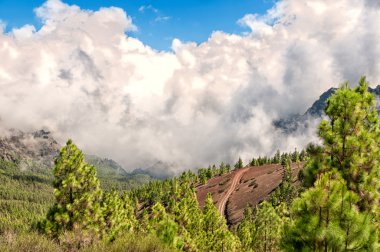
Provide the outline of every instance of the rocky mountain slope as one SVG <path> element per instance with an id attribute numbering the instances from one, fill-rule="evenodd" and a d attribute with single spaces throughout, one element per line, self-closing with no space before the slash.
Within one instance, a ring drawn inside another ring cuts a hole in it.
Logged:
<path id="1" fill-rule="evenodd" d="M 21 131 L 13 130 L 6 136 L 0 136 L 0 158 L 3 160 L 20 164 L 22 169 L 35 170 L 45 170 L 53 165 L 54 158 L 59 152 L 60 146 L 56 140 L 52 138 L 49 131 L 42 130 L 26 133 Z"/>
<path id="2" fill-rule="evenodd" d="M 286 133 L 292 133 L 298 130 L 301 130 L 305 128 L 308 128 L 312 121 L 316 120 L 320 120 L 324 115 L 324 107 L 325 109 L 327 99 L 338 89 L 336 88 L 331 88 L 326 91 L 314 102 L 310 108 L 308 108 L 304 114 L 297 114 L 277 120 L 272 123 L 278 128 L 282 130 Z M 380 84 L 375 88 L 368 87 L 368 91 L 375 95 L 376 104 L 376 108 L 380 116 Z"/>
<path id="3" fill-rule="evenodd" d="M 50 174 L 54 163 L 54 159 L 59 153 L 61 146 L 54 138 L 50 132 L 45 130 L 41 130 L 33 132 L 24 132 L 17 130 L 11 130 L 6 135 L 0 136 L 0 160 L 17 164 L 21 171 L 25 171 L 40 172 Z M 126 181 L 131 182 L 132 179 L 137 184 L 141 184 L 152 180 L 152 177 L 147 174 L 142 174 L 136 173 L 130 174 L 126 172 L 120 164 L 111 159 L 86 154 L 86 161 L 96 167 L 98 172 L 98 176 L 103 179 L 104 182 L 108 184 L 112 182 L 112 180 L 119 181 Z"/>

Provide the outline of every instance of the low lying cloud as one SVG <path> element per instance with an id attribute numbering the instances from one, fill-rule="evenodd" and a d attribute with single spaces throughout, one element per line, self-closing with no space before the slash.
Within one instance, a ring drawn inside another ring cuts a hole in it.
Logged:
<path id="1" fill-rule="evenodd" d="M 125 35 L 137 28 L 124 10 L 115 7 L 103 8 L 97 11 L 84 10 L 74 5 L 69 5 L 57 0 L 49 0 L 34 11 L 43 24 L 40 30 L 29 24 L 6 33 L 0 27 L 0 115 L 2 127 L 29 130 L 49 128 L 62 144 L 67 138 L 71 138 L 87 152 L 115 159 L 128 169 L 140 168 L 161 169 L 166 172 L 183 170 L 222 161 L 232 162 L 240 156 L 247 160 L 255 155 L 272 154 L 277 148 L 286 151 L 301 148 L 307 143 L 315 139 L 314 129 L 287 136 L 272 126 L 273 120 L 304 112 L 323 91 L 345 80 L 355 83 L 361 75 L 366 75 L 373 84 L 377 84 L 380 76 L 380 30 L 376 27 L 380 22 L 380 8 L 376 1 L 338 0 L 333 2 L 324 0 L 305 1 L 291 0 L 280 1 L 265 15 L 247 14 L 237 23 L 249 27 L 251 31 L 243 35 L 215 32 L 202 44 L 184 43 L 177 39 L 173 41 L 172 52 L 156 51 L 135 38 Z"/>

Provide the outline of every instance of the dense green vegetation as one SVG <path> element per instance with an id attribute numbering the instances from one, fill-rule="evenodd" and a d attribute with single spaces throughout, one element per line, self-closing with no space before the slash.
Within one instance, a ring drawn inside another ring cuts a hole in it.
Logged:
<path id="1" fill-rule="evenodd" d="M 340 88 L 329 100 L 325 111 L 330 120 L 323 120 L 320 125 L 318 133 L 324 144 L 318 148 L 313 147 L 313 154 L 304 171 L 303 177 L 310 187 L 294 202 L 290 212 L 294 221 L 287 226 L 288 234 L 283 239 L 283 248 L 292 249 L 308 248 L 309 250 L 340 251 L 357 250 L 366 251 L 378 251 L 379 213 L 379 195 L 380 157 L 379 153 L 380 135 L 379 119 L 375 107 L 374 96 L 368 92 L 368 85 L 365 78 L 361 78 L 358 88 L 350 89 L 347 83 Z"/>
<path id="2" fill-rule="evenodd" d="M 9 230 L 20 232 L 29 230 L 32 224 L 39 220 L 46 212 L 48 208 L 53 202 L 52 176 L 47 173 L 37 173 L 29 171 L 21 171 L 17 164 L 0 160 L 0 232 L 3 233 Z"/>
<path id="3" fill-rule="evenodd" d="M 225 218 L 219 214 L 209 194 L 206 200 L 204 208 L 200 208 L 196 196 L 195 187 L 213 177 L 222 175 L 231 171 L 231 166 L 223 163 L 200 169 L 195 173 L 188 171 L 176 177 L 162 181 L 152 181 L 132 190 L 124 184 L 122 171 L 100 169 L 99 181 L 95 166 L 87 163 L 81 151 L 70 141 L 62 149 L 53 169 L 54 177 L 48 173 L 36 173 L 21 171 L 16 164 L 0 161 L 0 233 L 0 251 L 7 251 L 73 251 L 77 250 L 84 251 L 378 251 L 380 215 L 379 211 L 380 163 L 380 127 L 373 96 L 367 91 L 368 83 L 362 78 L 358 87 L 352 89 L 346 83 L 329 99 L 325 110 L 329 120 L 323 120 L 318 129 L 322 145 L 310 145 L 306 151 L 287 153 L 276 152 L 273 158 L 265 157 L 254 158 L 247 166 L 257 166 L 265 164 L 280 164 L 284 167 L 283 180 L 267 200 L 256 206 L 248 206 L 240 223 L 233 227 L 228 227 Z M 299 175 L 301 185 L 294 183 L 291 167 L 291 162 L 301 162 L 306 165 Z M 233 168 L 240 169 L 245 166 L 240 157 Z M 102 184 L 102 177 L 108 178 L 107 182 Z M 97 163 L 101 168 L 103 163 Z"/>
<path id="4" fill-rule="evenodd" d="M 321 122 L 317 132 L 324 143 L 320 146 L 312 145 L 308 147 L 308 159 L 304 168 L 300 175 L 303 185 L 302 192 L 298 197 L 289 181 L 289 172 L 285 169 L 284 179 L 279 187 L 271 197 L 271 204 L 264 202 L 253 209 L 247 208 L 243 220 L 238 227 L 237 233 L 241 240 L 244 250 L 269 251 L 277 250 L 290 251 L 378 251 L 379 213 L 379 189 L 380 157 L 379 153 L 380 135 L 379 120 L 375 108 L 374 97 L 368 91 L 368 83 L 362 77 L 358 87 L 351 89 L 346 82 L 328 101 L 325 111 L 329 119 Z M 264 222 L 264 226 L 259 225 Z"/>
<path id="5" fill-rule="evenodd" d="M 26 170 L 22 170 L 20 163 L 16 163 L 5 161 L 0 158 L 0 234 L 10 231 L 13 232 L 26 232 L 42 218 L 45 216 L 50 206 L 54 203 L 53 186 L 52 186 L 54 177 L 51 170 L 42 169 Z M 104 165 L 98 170 L 100 174 L 99 178 L 102 189 L 106 191 L 110 191 L 114 188 L 119 191 L 126 191 L 146 183 L 153 180 L 149 176 L 142 174 L 137 174 L 133 175 L 116 172 L 113 168 L 108 165 Z M 93 161 L 100 159 L 93 157 Z"/>

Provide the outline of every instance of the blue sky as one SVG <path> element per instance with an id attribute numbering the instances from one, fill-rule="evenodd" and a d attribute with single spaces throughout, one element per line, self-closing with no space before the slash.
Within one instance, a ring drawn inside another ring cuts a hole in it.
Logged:
<path id="1" fill-rule="evenodd" d="M 263 14 L 274 5 L 274 0 L 157 0 L 153 1 L 141 0 L 95 0 L 91 1 L 79 0 L 66 0 L 65 3 L 77 5 L 84 9 L 96 10 L 102 7 L 116 6 L 124 9 L 128 15 L 132 17 L 134 24 L 138 27 L 138 31 L 129 34 L 154 48 L 160 50 L 169 50 L 172 42 L 173 38 L 178 38 L 183 41 L 194 41 L 198 43 L 205 41 L 213 31 L 220 30 L 230 33 L 241 33 L 249 29 L 239 26 L 236 22 L 246 14 L 251 13 Z M 39 21 L 34 14 L 33 9 L 43 4 L 44 0 L 0 0 L 0 19 L 7 24 L 7 30 L 27 24 L 32 24 L 39 28 L 40 25 Z"/>

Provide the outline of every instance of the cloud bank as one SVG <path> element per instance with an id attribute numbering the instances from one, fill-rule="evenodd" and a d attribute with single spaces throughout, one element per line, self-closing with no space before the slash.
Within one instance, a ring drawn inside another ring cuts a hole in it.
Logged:
<path id="1" fill-rule="evenodd" d="M 377 1 L 341 0 L 332 1 L 322 0 L 307 1 L 291 0 L 280 1 L 265 15 L 248 14 L 237 22 L 251 29 L 244 36 L 216 31 L 202 45 L 174 39 L 171 52 L 156 51 L 135 38 L 125 35 L 137 28 L 124 10 L 114 7 L 102 8 L 97 11 L 84 10 L 74 5 L 68 5 L 58 0 L 49 0 L 34 11 L 43 24 L 40 30 L 29 24 L 6 33 L 0 27 L 0 118 L 2 127 L 29 130 L 49 128 L 62 143 L 70 137 L 87 152 L 113 158 L 128 169 L 147 168 L 161 172 L 179 171 L 222 161 L 232 162 L 240 156 L 247 160 L 253 156 L 273 153 L 276 149 L 289 150 L 302 147 L 315 139 L 313 131 L 286 136 L 272 126 L 272 121 L 296 113 L 303 113 L 321 93 L 345 80 L 355 83 L 361 75 L 366 75 L 373 84 L 378 84 L 380 76 L 380 30 L 376 28 L 380 22 L 380 6 Z"/>

